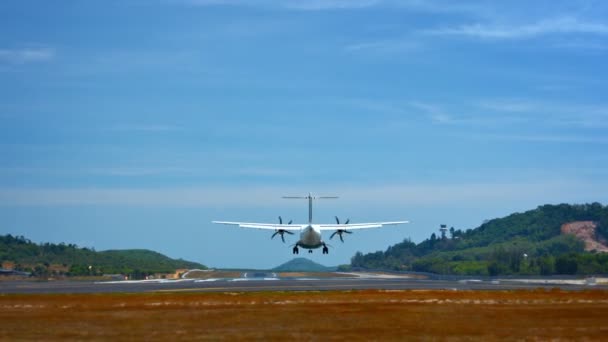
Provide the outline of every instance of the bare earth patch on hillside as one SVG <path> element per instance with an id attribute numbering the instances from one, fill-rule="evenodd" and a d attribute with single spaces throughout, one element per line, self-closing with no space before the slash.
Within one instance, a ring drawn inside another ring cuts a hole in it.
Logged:
<path id="1" fill-rule="evenodd" d="M 561 227 L 561 234 L 572 234 L 585 243 L 585 251 L 591 251 L 595 250 L 598 252 L 608 252 L 608 246 L 607 241 L 603 239 L 599 240 L 596 237 L 596 230 L 597 226 L 594 222 L 590 221 L 579 221 L 563 224 Z"/>
<path id="2" fill-rule="evenodd" d="M 602 340 L 608 335 L 608 291 L 565 292 L 561 291 L 393 291 L 364 291 L 296 292 L 220 293 L 176 293 L 49 295 L 0 295 L 0 340 L 181 340 L 185 339 L 228 340 L 242 339 L 251 340 L 447 340 Z"/>

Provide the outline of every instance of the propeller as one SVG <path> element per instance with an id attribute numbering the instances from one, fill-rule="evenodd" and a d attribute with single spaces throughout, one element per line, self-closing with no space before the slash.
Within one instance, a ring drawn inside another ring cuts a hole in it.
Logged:
<path id="1" fill-rule="evenodd" d="M 336 222 L 339 226 L 340 222 L 339 219 L 336 215 L 335 217 Z M 351 219 L 347 219 L 344 223 L 345 224 L 349 224 L 350 220 Z"/>
<path id="2" fill-rule="evenodd" d="M 279 219 L 279 223 L 282 224 L 283 224 L 283 221 L 281 216 L 279 216 L 278 219 Z M 294 220 L 290 220 L 287 224 L 289 225 L 293 223 L 291 222 Z"/>
<path id="3" fill-rule="evenodd" d="M 290 235 L 293 235 L 294 233 L 290 231 L 282 229 L 278 229 L 272 234 L 271 239 L 273 239 L 278 233 L 281 237 L 281 239 L 283 243 L 285 243 L 284 234 L 286 233 Z M 280 225 L 284 224 L 283 223 L 283 220 L 281 216 L 278 217 Z M 289 225 L 292 223 L 292 220 L 291 220 L 286 224 Z"/>
<path id="4" fill-rule="evenodd" d="M 344 242 L 343 237 L 343 233 L 352 234 L 352 233 L 353 232 L 342 229 L 339 229 L 335 231 L 335 232 L 330 235 L 330 239 L 331 239 L 337 234 L 338 234 L 341 241 L 342 242 Z"/>
<path id="5" fill-rule="evenodd" d="M 342 243 L 343 241 L 344 243 L 343 236 L 344 233 L 351 234 L 352 234 L 352 232 L 345 229 L 337 229 L 335 232 L 330 235 L 330 241 L 337 233 L 339 237 Z M 336 215 L 335 218 L 336 222 L 339 226 L 340 225 L 340 221 L 338 217 Z M 350 221 L 350 219 L 347 219 L 344 223 L 344 224 L 348 224 Z"/>

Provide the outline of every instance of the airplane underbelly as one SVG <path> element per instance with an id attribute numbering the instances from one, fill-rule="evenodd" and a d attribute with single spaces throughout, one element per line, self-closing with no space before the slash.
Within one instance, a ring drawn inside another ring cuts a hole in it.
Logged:
<path id="1" fill-rule="evenodd" d="M 299 243 L 297 244 L 305 248 L 317 248 L 321 246 L 322 245 L 321 240 L 321 235 L 313 229 L 309 227 L 310 228 L 306 228 L 301 234 Z"/>

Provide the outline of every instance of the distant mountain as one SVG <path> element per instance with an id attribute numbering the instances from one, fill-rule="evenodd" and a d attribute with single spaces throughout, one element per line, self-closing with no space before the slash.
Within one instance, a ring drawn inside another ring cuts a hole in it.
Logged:
<path id="1" fill-rule="evenodd" d="M 328 272 L 335 271 L 337 267 L 328 267 L 317 263 L 305 258 L 295 258 L 279 266 L 272 269 L 272 271 L 285 272 Z"/>
<path id="2" fill-rule="evenodd" d="M 97 252 L 88 248 L 81 248 L 73 244 L 54 244 L 48 243 L 36 244 L 22 236 L 0 235 L 0 261 L 4 267 L 9 266 L 17 270 L 31 272 L 35 275 L 43 276 L 60 275 L 77 276 L 82 275 L 125 274 L 138 279 L 148 274 L 161 273 L 173 273 L 178 269 L 190 269 L 194 268 L 205 269 L 204 265 L 179 259 L 172 259 L 162 254 L 153 251 L 141 249 L 123 250 L 110 250 Z"/>
<path id="3" fill-rule="evenodd" d="M 602 242 L 608 235 L 608 207 L 598 203 L 578 205 L 545 205 L 523 213 L 515 213 L 503 218 L 488 220 L 477 228 L 464 231 L 452 228 L 446 231 L 444 236 L 438 232 L 418 244 L 406 240 L 383 251 L 367 254 L 357 253 L 351 260 L 351 268 L 360 269 L 382 269 L 468 275 L 540 275 L 563 274 L 608 274 L 608 253 L 601 253 Z M 581 241 L 581 236 L 585 236 L 585 241 Z"/>

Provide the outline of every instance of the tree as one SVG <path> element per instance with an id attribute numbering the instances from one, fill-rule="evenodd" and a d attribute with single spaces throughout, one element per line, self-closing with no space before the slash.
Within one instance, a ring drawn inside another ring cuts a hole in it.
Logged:
<path id="1" fill-rule="evenodd" d="M 563 255 L 557 258 L 555 262 L 555 270 L 557 274 L 576 274 L 578 267 L 578 263 L 576 257 L 573 253 L 569 255 Z"/>
<path id="2" fill-rule="evenodd" d="M 357 251 L 355 255 L 351 258 L 351 263 L 352 267 L 363 267 L 364 265 L 364 258 L 363 253 L 362 253 L 359 251 Z"/>
<path id="3" fill-rule="evenodd" d="M 503 265 L 505 264 L 500 263 L 497 261 L 493 261 L 488 264 L 488 272 L 490 276 L 495 276 L 508 273 L 507 272 L 507 268 Z"/>
<path id="4" fill-rule="evenodd" d="M 543 275 L 550 275 L 554 273 L 555 267 L 555 261 L 553 257 L 551 256 L 547 256 L 540 258 L 538 262 L 540 270 L 540 274 Z"/>
<path id="5" fill-rule="evenodd" d="M 598 203 L 577 205 L 543 205 L 523 213 L 515 213 L 505 217 L 485 221 L 480 227 L 464 231 L 450 227 L 450 239 L 443 240 L 439 234 L 432 232 L 431 236 L 418 244 L 408 241 L 387 248 L 386 251 L 356 255 L 353 260 L 359 267 L 413 269 L 422 271 L 444 273 L 448 271 L 460 274 L 489 274 L 539 274 L 548 275 L 557 273 L 570 274 L 593 274 L 608 273 L 608 254 L 600 253 L 593 254 L 585 252 L 583 242 L 571 235 L 563 235 L 560 228 L 564 223 L 576 221 L 593 221 L 598 224 L 597 235 L 608 237 L 608 207 Z"/>

